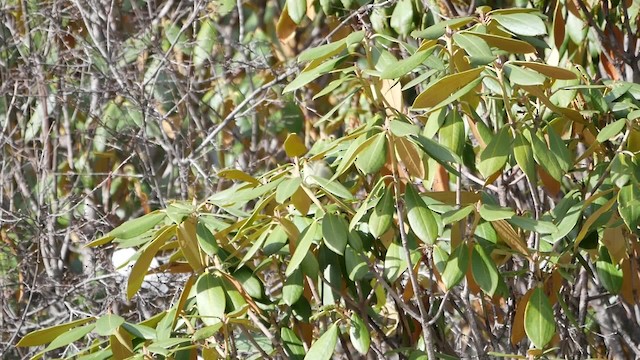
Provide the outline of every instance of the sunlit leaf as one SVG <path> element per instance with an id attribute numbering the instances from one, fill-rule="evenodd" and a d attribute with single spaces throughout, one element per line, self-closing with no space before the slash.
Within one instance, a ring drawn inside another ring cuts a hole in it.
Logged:
<path id="1" fill-rule="evenodd" d="M 221 278 L 210 273 L 202 273 L 196 282 L 196 301 L 201 321 L 208 326 L 216 325 L 218 323 L 223 319 L 226 305 L 226 297 L 225 292 Z"/>
<path id="2" fill-rule="evenodd" d="M 407 217 L 411 228 L 418 238 L 428 244 L 433 244 L 437 238 L 438 234 L 438 227 L 432 211 L 427 206 L 411 184 L 406 184 L 405 201 L 407 208 Z"/>
<path id="3" fill-rule="evenodd" d="M 153 240 L 143 248 L 142 252 L 132 269 L 127 282 L 127 298 L 131 299 L 140 288 L 149 269 L 152 260 L 162 245 L 168 240 L 175 235 L 176 229 L 175 224 L 164 228 L 157 232 Z"/>
<path id="4" fill-rule="evenodd" d="M 329 327 L 322 335 L 319 339 L 314 342 L 304 358 L 306 360 L 327 360 L 331 359 L 335 349 L 337 343 L 339 331 L 337 324 L 333 323 Z"/>

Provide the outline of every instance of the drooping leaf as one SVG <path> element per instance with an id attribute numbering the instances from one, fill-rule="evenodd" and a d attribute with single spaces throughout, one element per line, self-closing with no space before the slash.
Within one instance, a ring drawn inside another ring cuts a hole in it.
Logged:
<path id="1" fill-rule="evenodd" d="M 196 301 L 201 321 L 208 326 L 216 325 L 218 323 L 223 319 L 226 305 L 226 299 L 225 290 L 221 278 L 210 273 L 202 273 L 196 282 Z"/>
<path id="2" fill-rule="evenodd" d="M 365 355 L 368 353 L 370 345 L 370 335 L 365 323 L 359 315 L 354 312 L 351 316 L 351 325 L 349 333 L 351 342 L 354 347 L 360 354 Z"/>
<path id="3" fill-rule="evenodd" d="M 277 203 L 282 204 L 294 194 L 298 190 L 301 183 L 302 183 L 302 179 L 299 177 L 294 177 L 286 179 L 279 184 L 276 191 L 276 195 L 275 199 Z"/>
<path id="4" fill-rule="evenodd" d="M 344 255 L 344 250 L 347 244 L 348 234 L 348 224 L 341 216 L 333 214 L 326 214 L 323 219 L 322 224 L 322 231 L 325 245 L 331 250 L 337 254 Z"/>
<path id="5" fill-rule="evenodd" d="M 194 64 L 197 68 L 201 67 L 210 57 L 213 50 L 213 47 L 216 41 L 217 33 L 211 19 L 207 19 L 202 21 L 196 39 L 195 45 L 193 51 L 193 60 Z"/>
<path id="6" fill-rule="evenodd" d="M 473 278 L 480 288 L 490 297 L 492 297 L 498 287 L 500 275 L 493 260 L 491 258 L 486 252 L 483 247 L 476 243 L 473 248 L 471 261 Z"/>
<path id="7" fill-rule="evenodd" d="M 365 174 L 372 174 L 378 172 L 383 165 L 385 164 L 387 156 L 386 157 L 387 149 L 387 139 L 384 132 L 381 132 L 372 136 L 372 141 L 368 147 L 361 152 L 359 154 L 355 162 L 356 166 Z"/>
<path id="8" fill-rule="evenodd" d="M 379 200 L 369 218 L 368 225 L 369 223 L 369 230 L 374 237 L 378 238 L 386 232 L 391 226 L 394 210 L 394 197 L 392 193 L 391 188 L 387 188 L 382 196 Z"/>
<path id="9" fill-rule="evenodd" d="M 318 223 L 315 221 L 309 225 L 301 235 L 301 237 L 289 262 L 286 269 L 285 274 L 288 277 L 298 268 L 305 258 L 309 252 L 309 250 L 318 230 Z"/>
<path id="10" fill-rule="evenodd" d="M 177 226 L 177 239 L 183 255 L 191 267 L 198 273 L 202 271 L 204 267 L 203 259 L 197 238 L 197 219 L 194 217 L 190 217 Z"/>
<path id="11" fill-rule="evenodd" d="M 347 245 L 345 249 L 345 266 L 349 279 L 353 281 L 360 281 L 368 275 L 369 269 L 365 260 L 365 255 L 359 252 L 349 245 Z"/>
<path id="12" fill-rule="evenodd" d="M 127 298 L 131 299 L 135 293 L 139 290 L 149 269 L 152 260 L 165 242 L 175 235 L 176 225 L 171 225 L 163 228 L 157 232 L 153 240 L 149 244 L 145 246 L 130 273 L 127 284 Z"/>
<path id="13" fill-rule="evenodd" d="M 479 171 L 483 177 L 488 178 L 506 165 L 511 148 L 512 138 L 508 127 L 503 127 L 493 139 L 489 143 L 480 155 L 480 161 L 477 166 Z"/>
<path id="14" fill-rule="evenodd" d="M 438 236 L 438 226 L 432 211 L 427 206 L 411 184 L 407 184 L 405 194 L 405 201 L 407 208 L 407 219 L 412 230 L 418 238 L 428 244 L 433 244 Z"/>
<path id="15" fill-rule="evenodd" d="M 520 167 L 527 177 L 532 184 L 536 184 L 536 173 L 535 162 L 533 154 L 532 146 L 520 133 L 516 133 L 513 150 L 514 155 L 516 162 Z"/>
<path id="16" fill-rule="evenodd" d="M 307 0 L 287 0 L 288 13 L 291 18 L 296 24 L 300 24 L 301 21 L 305 18 L 307 10 Z"/>
<path id="17" fill-rule="evenodd" d="M 397 156 L 399 161 L 403 163 L 407 171 L 410 175 L 419 179 L 424 179 L 426 176 L 426 172 L 424 164 L 422 160 L 421 154 L 414 144 L 406 138 L 402 137 L 397 137 L 394 142 Z"/>
<path id="18" fill-rule="evenodd" d="M 534 291 L 531 296 L 525 310 L 524 321 L 524 325 L 526 333 L 529 338 L 536 347 L 542 349 L 547 345 L 554 335 L 556 330 L 555 321 L 552 308 L 550 303 L 542 288 L 538 287 Z"/>
<path id="19" fill-rule="evenodd" d="M 414 21 L 414 8 L 411 0 L 399 0 L 396 4 L 391 16 L 390 22 L 390 26 L 399 34 L 406 36 L 412 31 L 415 26 Z"/>
<path id="20" fill-rule="evenodd" d="M 577 78 L 577 75 L 573 72 L 567 69 L 542 63 L 535 62 L 521 61 L 510 61 L 511 64 L 517 65 L 531 69 L 536 71 L 551 78 L 561 80 L 573 80 Z"/>
<path id="21" fill-rule="evenodd" d="M 503 68 L 509 79 L 512 85 L 524 85 L 524 86 L 541 85 L 545 83 L 546 77 L 543 75 L 533 70 L 523 68 L 507 63 Z"/>
<path id="22" fill-rule="evenodd" d="M 442 273 L 442 279 L 446 289 L 450 289 L 460 282 L 466 273 L 469 263 L 469 251 L 467 245 L 463 242 L 454 249 L 448 259 L 443 272 Z"/>
<path id="23" fill-rule="evenodd" d="M 282 298 L 286 305 L 291 306 L 299 300 L 303 293 L 304 287 L 304 277 L 302 271 L 299 269 L 295 269 L 287 278 L 283 286 L 282 291 Z"/>

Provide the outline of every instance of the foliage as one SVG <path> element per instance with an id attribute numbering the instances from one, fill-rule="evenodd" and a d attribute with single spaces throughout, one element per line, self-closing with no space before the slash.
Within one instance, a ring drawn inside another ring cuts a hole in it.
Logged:
<path id="1" fill-rule="evenodd" d="M 236 7 L 233 2 L 192 14 L 156 24 L 162 40 L 159 45 L 143 27 L 121 50 L 124 63 L 112 60 L 91 29 L 92 68 L 113 77 L 126 94 L 89 109 L 73 126 L 88 129 L 94 116 L 101 119 L 84 164 L 106 156 L 108 173 L 123 175 L 129 149 L 139 150 L 140 164 L 152 177 L 128 182 L 139 200 L 121 203 L 135 216 L 85 246 L 135 248 L 125 290 L 127 299 L 144 300 L 143 284 L 149 273 L 166 273 L 181 287 L 167 309 L 137 320 L 108 311 L 24 335 L 17 346 L 47 345 L 43 353 L 81 343 L 63 355 L 84 358 L 142 358 L 146 356 L 219 358 L 270 357 L 317 359 L 364 356 L 415 358 L 484 357 L 619 357 L 640 355 L 640 324 L 626 316 L 636 310 L 639 281 L 637 243 L 640 232 L 640 85 L 630 82 L 639 75 L 635 45 L 639 6 L 630 2 L 540 1 L 514 8 L 460 2 L 291 0 Z M 20 131 L 20 142 L 43 138 L 40 154 L 47 154 L 48 129 L 46 111 L 47 96 L 38 99 L 33 116 Z M 238 42 L 234 57 L 217 59 L 216 40 L 225 28 Z M 128 148 L 112 148 L 112 141 L 126 133 L 132 138 Z M 159 194 L 175 186 L 179 201 L 166 201 Z M 140 70 L 137 78 L 122 78 L 119 67 Z M 64 92 L 52 81 L 48 91 L 58 97 Z M 32 167 L 57 180 L 53 168 Z M 266 62 L 236 70 L 232 63 Z M 147 200 L 151 189 L 160 200 L 152 207 Z M 64 166 L 81 171 L 73 155 Z M 159 147 L 154 157 L 146 149 L 151 143 Z M 615 48 L 608 37 L 629 45 Z M 50 188 L 35 193 L 56 197 Z M 3 61 L 26 59 L 17 53 Z M 154 258 L 162 263 L 151 269 Z"/>

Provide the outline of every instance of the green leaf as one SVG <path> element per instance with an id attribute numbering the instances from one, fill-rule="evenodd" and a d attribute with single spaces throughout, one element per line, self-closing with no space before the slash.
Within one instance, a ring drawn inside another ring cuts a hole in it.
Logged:
<path id="1" fill-rule="evenodd" d="M 518 216 L 514 216 L 506 220 L 511 224 L 525 230 L 536 232 L 543 234 L 550 234 L 555 232 L 559 229 L 552 223 L 547 221 L 537 220 L 526 217 Z"/>
<path id="2" fill-rule="evenodd" d="M 329 193 L 344 199 L 353 199 L 353 196 L 350 191 L 337 181 L 333 181 L 317 176 L 311 176 L 312 179 L 316 181 L 316 182 L 320 187 L 322 189 Z"/>
<path id="3" fill-rule="evenodd" d="M 451 224 L 459 221 L 467 217 L 470 213 L 474 211 L 475 207 L 474 205 L 468 205 L 459 209 L 455 209 L 442 214 L 442 219 L 443 225 Z"/>
<path id="4" fill-rule="evenodd" d="M 572 157 L 566 145 L 562 139 L 551 126 L 547 126 L 547 131 L 549 142 L 550 151 L 554 154 L 562 171 L 565 172 L 569 171 L 569 170 L 573 164 Z"/>
<path id="5" fill-rule="evenodd" d="M 495 173 L 504 167 L 508 159 L 511 148 L 512 138 L 508 127 L 503 127 L 493 139 L 489 143 L 480 155 L 480 161 L 477 167 L 479 171 L 484 178 L 488 178 Z"/>
<path id="6" fill-rule="evenodd" d="M 388 248 L 385 256 L 384 265 L 384 277 L 391 283 L 395 282 L 406 269 L 408 265 L 404 254 L 404 250 L 401 245 L 400 245 L 395 242 L 391 242 Z"/>
<path id="7" fill-rule="evenodd" d="M 281 327 L 280 332 L 281 338 L 286 352 L 290 359 L 297 360 L 302 360 L 306 352 L 301 340 L 296 336 L 295 332 L 291 329 L 286 327 Z"/>
<path id="8" fill-rule="evenodd" d="M 473 248 L 471 261 L 472 267 L 472 273 L 475 281 L 482 290 L 490 297 L 492 297 L 498 287 L 500 276 L 494 262 L 486 252 L 483 247 L 476 243 Z"/>
<path id="9" fill-rule="evenodd" d="M 334 69 L 337 64 L 347 57 L 346 56 L 342 56 L 331 60 L 329 60 L 318 66 L 309 70 L 305 69 L 291 82 L 283 89 L 283 94 L 296 90 L 300 88 L 321 76 L 329 72 Z"/>
<path id="10" fill-rule="evenodd" d="M 574 80 L 578 77 L 573 71 L 566 69 L 554 66 L 548 65 L 543 63 L 523 61 L 512 61 L 509 63 L 518 65 L 529 68 L 549 77 L 560 80 Z"/>
<path id="11" fill-rule="evenodd" d="M 286 279 L 282 289 L 282 298 L 286 305 L 291 306 L 299 300 L 303 293 L 304 287 L 304 279 L 302 271 L 300 269 L 296 269 Z"/>
<path id="12" fill-rule="evenodd" d="M 414 21 L 414 8 L 411 0 L 399 0 L 396 4 L 391 16 L 390 23 L 391 28 L 395 30 L 399 34 L 406 36 L 412 31 L 415 26 Z"/>
<path id="13" fill-rule="evenodd" d="M 433 52 L 435 48 L 435 42 L 434 45 L 423 50 L 416 51 L 414 54 L 405 59 L 399 61 L 391 66 L 387 66 L 381 71 L 380 78 L 385 79 L 396 79 L 404 76 L 410 73 L 424 62 Z"/>
<path id="14" fill-rule="evenodd" d="M 318 223 L 314 220 L 303 232 L 289 263 L 287 266 L 285 273 L 285 276 L 289 277 L 294 271 L 298 269 L 300 265 L 309 252 L 310 247 L 318 230 Z"/>
<path id="15" fill-rule="evenodd" d="M 523 133 L 524 135 L 531 144 L 533 148 L 533 153 L 537 163 L 547 171 L 551 177 L 558 181 L 562 178 L 563 174 L 562 170 L 556 158 L 547 147 L 545 142 L 539 138 L 537 134 L 533 133 L 528 129 L 525 129 Z"/>
<path id="16" fill-rule="evenodd" d="M 218 253 L 219 247 L 216 239 L 207 226 L 199 219 L 196 229 L 196 235 L 198 244 L 201 249 L 208 255 L 212 257 Z"/>
<path id="17" fill-rule="evenodd" d="M 370 144 L 376 139 L 373 137 L 367 138 L 363 135 L 354 140 L 349 147 L 346 152 L 342 155 L 342 159 L 334 175 L 331 180 L 335 180 L 347 170 L 354 162 L 357 156 L 370 146 Z"/>
<path id="18" fill-rule="evenodd" d="M 531 36 L 546 35 L 546 28 L 544 23 L 540 17 L 529 13 L 513 13 L 509 14 L 491 15 L 492 18 L 509 31 L 518 35 Z"/>
<path id="19" fill-rule="evenodd" d="M 215 324 L 209 325 L 196 330 L 192 337 L 194 341 L 199 341 L 207 339 L 217 334 L 224 324 L 222 321 L 217 321 Z"/>
<path id="20" fill-rule="evenodd" d="M 432 245 L 438 237 L 438 226 L 432 211 L 427 206 L 414 188 L 412 184 L 408 183 L 406 187 L 405 196 L 405 202 L 407 206 L 407 218 L 412 231 L 416 234 L 416 236 L 426 243 Z"/>
<path id="21" fill-rule="evenodd" d="M 506 208 L 495 205 L 484 204 L 480 207 L 479 212 L 480 216 L 485 220 L 490 222 L 504 219 L 508 219 L 515 215 L 515 212 L 510 208 Z"/>
<path id="22" fill-rule="evenodd" d="M 300 24 L 301 21 L 305 18 L 307 9 L 307 0 L 285 0 L 288 8 L 288 13 L 290 17 L 296 24 Z"/>
<path id="23" fill-rule="evenodd" d="M 372 141 L 364 151 L 360 152 L 355 162 L 356 166 L 365 174 L 372 174 L 378 172 L 386 162 L 387 154 L 387 140 L 384 132 L 381 132 L 372 136 Z"/>
<path id="24" fill-rule="evenodd" d="M 142 250 L 142 252 L 132 269 L 127 282 L 127 295 L 128 299 L 131 299 L 135 293 L 139 290 L 149 269 L 151 262 L 162 245 L 169 239 L 175 235 L 176 225 L 170 225 L 163 228 L 157 232 L 153 240 L 146 246 Z"/>
<path id="25" fill-rule="evenodd" d="M 104 336 L 110 336 L 114 334 L 118 327 L 124 323 L 124 318 L 114 314 L 108 314 L 104 315 L 97 320 L 95 324 L 94 332 L 99 335 Z"/>
<path id="26" fill-rule="evenodd" d="M 323 219 L 322 224 L 322 230 L 325 246 L 337 254 L 344 255 L 344 250 L 347 244 L 348 236 L 348 224 L 341 216 L 333 214 L 326 214 Z"/>
<path id="27" fill-rule="evenodd" d="M 365 255 L 357 251 L 348 244 L 345 249 L 345 265 L 348 276 L 350 280 L 355 281 L 359 281 L 366 277 L 369 273 L 369 269 L 365 260 Z"/>
<path id="28" fill-rule="evenodd" d="M 140 324 L 133 324 L 126 322 L 121 325 L 125 330 L 135 337 L 142 339 L 151 340 L 156 338 L 156 333 L 155 329 L 151 328 L 151 327 Z"/>
<path id="29" fill-rule="evenodd" d="M 200 30 L 198 32 L 193 52 L 193 60 L 195 68 L 200 68 L 209 58 L 213 50 L 213 47 L 216 41 L 217 33 L 212 21 L 210 19 L 206 19 L 201 22 Z"/>
<path id="30" fill-rule="evenodd" d="M 602 247 L 600 249 L 600 257 L 596 263 L 596 268 L 599 280 L 606 290 L 615 295 L 619 293 L 622 287 L 623 281 L 623 272 L 620 267 L 612 263 L 609 253 L 606 248 Z"/>
<path id="31" fill-rule="evenodd" d="M 461 33 L 459 32 L 454 34 L 453 39 L 470 57 L 472 65 L 485 65 L 490 63 L 497 57 L 492 52 L 488 44 L 482 39 L 467 32 Z"/>
<path id="32" fill-rule="evenodd" d="M 503 67 L 504 71 L 507 75 L 512 85 L 523 85 L 527 86 L 532 85 L 541 85 L 545 83 L 546 77 L 538 72 L 531 70 L 512 65 L 508 63 Z"/>
<path id="33" fill-rule="evenodd" d="M 632 183 L 621 188 L 618 194 L 618 211 L 623 220 L 632 233 L 640 235 L 640 185 Z"/>
<path id="34" fill-rule="evenodd" d="M 108 233 L 106 236 L 110 236 L 114 238 L 123 239 L 129 239 L 142 234 L 153 228 L 165 218 L 165 214 L 159 211 L 154 211 L 136 219 L 130 220 L 117 227 Z"/>
<path id="35" fill-rule="evenodd" d="M 306 360 L 330 360 L 334 352 L 338 339 L 339 329 L 336 323 L 333 323 L 327 330 L 316 342 L 314 342 L 304 358 Z"/>
<path id="36" fill-rule="evenodd" d="M 298 189 L 303 180 L 299 177 L 292 177 L 294 178 L 289 178 L 282 181 L 278 186 L 276 191 L 276 195 L 275 199 L 277 203 L 282 204 L 294 194 Z"/>
<path id="37" fill-rule="evenodd" d="M 439 137 L 439 142 L 444 146 L 451 150 L 456 156 L 461 156 L 465 145 L 465 127 L 464 122 L 458 111 L 454 109 L 448 113 L 443 124 L 438 131 Z"/>
<path id="38" fill-rule="evenodd" d="M 351 325 L 349 334 L 351 342 L 353 346 L 360 354 L 365 355 L 368 353 L 370 345 L 370 335 L 365 323 L 359 315 L 354 312 L 351 316 Z"/>
<path id="39" fill-rule="evenodd" d="M 56 337 L 42 352 L 47 352 L 61 347 L 66 346 L 78 340 L 83 338 L 96 327 L 95 323 L 82 326 L 70 329 Z"/>
<path id="40" fill-rule="evenodd" d="M 596 138 L 598 142 L 602 143 L 611 139 L 617 135 L 625 128 L 626 124 L 626 119 L 623 118 L 615 121 L 607 125 L 601 129 Z"/>
<path id="41" fill-rule="evenodd" d="M 419 31 L 415 31 L 410 35 L 415 38 L 434 39 L 434 40 L 439 38 L 444 35 L 447 27 L 448 27 L 454 30 L 466 25 L 473 21 L 477 21 L 476 17 L 462 17 L 458 18 L 455 18 L 444 21 L 441 21 L 423 30 Z"/>
<path id="42" fill-rule="evenodd" d="M 513 151 L 516 162 L 520 167 L 529 180 L 532 184 L 536 184 L 536 173 L 535 162 L 532 147 L 530 143 L 518 132 L 515 138 Z"/>
<path id="43" fill-rule="evenodd" d="M 537 287 L 533 292 L 526 306 L 524 325 L 526 334 L 536 347 L 542 349 L 546 346 L 553 337 L 556 330 L 553 310 L 547 297 L 541 287 Z"/>
<path id="44" fill-rule="evenodd" d="M 90 318 L 81 319 L 66 323 L 38 330 L 31 332 L 20 339 L 16 346 L 21 347 L 27 347 L 36 346 L 48 343 L 52 341 L 59 336 L 71 329 L 95 320 L 95 317 L 88 317 Z"/>
<path id="45" fill-rule="evenodd" d="M 463 242 L 455 249 L 452 252 L 448 259 L 443 272 L 442 273 L 442 280 L 447 290 L 449 290 L 460 282 L 466 273 L 469 263 L 469 251 L 467 245 Z"/>
<path id="46" fill-rule="evenodd" d="M 460 157 L 449 149 L 439 144 L 433 140 L 421 135 L 409 137 L 415 143 L 428 155 L 442 165 L 449 171 L 454 174 L 458 174 L 457 170 L 452 167 L 450 163 L 458 164 L 462 164 Z"/>
<path id="47" fill-rule="evenodd" d="M 223 319 L 225 311 L 226 301 L 226 296 L 222 281 L 219 277 L 209 273 L 202 273 L 196 282 L 196 301 L 200 318 L 204 324 L 208 326 L 215 325 Z"/>
<path id="48" fill-rule="evenodd" d="M 369 218 L 368 224 L 370 233 L 376 238 L 378 238 L 386 232 L 391 226 L 394 210 L 394 197 L 390 188 L 387 188 L 382 196 L 379 200 Z"/>
<path id="49" fill-rule="evenodd" d="M 467 85 L 473 83 L 477 80 L 481 79 L 480 75 L 485 67 L 480 67 L 474 69 L 452 74 L 444 77 L 432 83 L 421 93 L 417 96 L 412 106 L 415 109 L 436 108 L 446 105 L 447 101 L 451 102 L 464 95 L 473 88 Z M 464 88 L 466 92 L 457 91 Z M 455 94 L 455 98 L 450 98 Z"/>
<path id="50" fill-rule="evenodd" d="M 328 57 L 333 56 L 338 54 L 347 47 L 345 40 L 346 39 L 342 39 L 337 41 L 313 48 L 310 48 L 304 51 L 299 55 L 298 60 L 301 62 L 305 62 Z"/>

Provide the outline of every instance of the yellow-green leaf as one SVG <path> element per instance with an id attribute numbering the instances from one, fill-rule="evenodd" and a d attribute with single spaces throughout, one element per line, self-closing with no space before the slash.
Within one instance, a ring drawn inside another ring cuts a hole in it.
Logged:
<path id="1" fill-rule="evenodd" d="M 386 162 L 387 142 L 385 134 L 381 132 L 371 137 L 372 141 L 364 151 L 360 152 L 355 162 L 356 165 L 363 173 L 368 174 L 376 173 Z"/>
<path id="2" fill-rule="evenodd" d="M 119 326 L 123 324 L 125 320 L 121 316 L 113 314 L 107 314 L 102 316 L 96 321 L 94 331 L 97 334 L 103 336 L 109 336 L 113 335 Z"/>
<path id="3" fill-rule="evenodd" d="M 287 137 L 284 143 L 285 153 L 286 151 L 287 156 L 291 158 L 298 157 L 304 155 L 308 151 L 302 139 L 298 135 L 294 133 L 290 133 Z"/>
<path id="4" fill-rule="evenodd" d="M 351 324 L 349 333 L 351 342 L 354 347 L 360 354 L 365 355 L 368 353 L 370 345 L 370 335 L 366 325 L 362 319 L 358 314 L 354 313 L 350 316 L 351 320 Z"/>
<path id="5" fill-rule="evenodd" d="M 577 78 L 576 74 L 570 70 L 559 67 L 536 62 L 520 61 L 510 61 L 511 64 L 517 65 L 531 69 L 537 71 L 537 72 L 552 78 L 562 80 L 573 80 Z"/>
<path id="6" fill-rule="evenodd" d="M 94 317 L 88 317 L 90 318 L 81 319 L 70 322 L 34 331 L 24 336 L 15 346 L 24 347 L 36 346 L 48 343 L 52 341 L 57 337 L 71 329 L 97 319 Z"/>
<path id="7" fill-rule="evenodd" d="M 466 85 L 478 79 L 484 68 L 484 67 L 477 68 L 458 73 L 453 74 L 446 76 L 431 84 L 420 94 L 416 98 L 412 106 L 415 109 L 431 108 L 439 104 L 455 93 Z M 461 96 L 465 94 L 460 94 Z"/>
<path id="8" fill-rule="evenodd" d="M 114 238 L 123 239 L 129 239 L 135 237 L 144 233 L 151 229 L 159 223 L 165 218 L 165 214 L 159 211 L 154 211 L 136 219 L 130 220 L 115 228 L 106 235 Z"/>
<path id="9" fill-rule="evenodd" d="M 518 132 L 515 138 L 513 151 L 516 162 L 520 167 L 529 180 L 532 184 L 536 184 L 536 174 L 535 161 L 533 155 L 532 147 L 530 143 Z"/>
<path id="10" fill-rule="evenodd" d="M 197 234 L 196 217 L 190 217 L 178 225 L 177 230 L 177 239 L 184 257 L 197 274 L 202 271 L 204 267 L 203 263 L 203 259 L 197 239 Z"/>
<path id="11" fill-rule="evenodd" d="M 318 230 L 318 223 L 314 220 L 303 232 L 300 239 L 297 244 L 294 252 L 285 271 L 285 276 L 290 276 L 294 271 L 298 269 L 300 265 L 309 252 L 309 250 Z"/>
<path id="12" fill-rule="evenodd" d="M 513 13 L 509 14 L 492 15 L 492 18 L 509 31 L 517 35 L 530 36 L 546 35 L 546 26 L 540 17 L 529 13 Z"/>
<path id="13" fill-rule="evenodd" d="M 139 290 L 148 271 L 152 260 L 162 245 L 169 239 L 175 235 L 176 225 L 171 225 L 163 228 L 157 232 L 153 240 L 147 244 L 131 270 L 128 280 L 127 287 L 127 298 L 131 299 L 135 293 Z"/>
<path id="14" fill-rule="evenodd" d="M 508 52 L 516 54 L 520 54 L 535 53 L 536 51 L 535 47 L 528 43 L 524 41 L 505 37 L 491 34 L 475 33 L 474 31 L 473 35 L 482 39 L 489 45 Z"/>
<path id="15" fill-rule="evenodd" d="M 370 233 L 376 238 L 378 238 L 386 232 L 390 228 L 393 216 L 394 208 L 394 198 L 390 188 L 387 188 L 383 195 L 375 206 L 369 218 L 368 224 Z"/>

